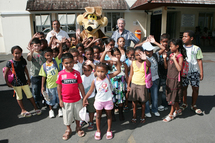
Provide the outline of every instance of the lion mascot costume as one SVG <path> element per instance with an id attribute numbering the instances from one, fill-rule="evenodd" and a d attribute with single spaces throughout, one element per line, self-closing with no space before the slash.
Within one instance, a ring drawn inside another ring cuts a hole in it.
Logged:
<path id="1" fill-rule="evenodd" d="M 83 14 L 78 15 L 77 20 L 77 22 L 78 24 L 83 26 L 84 28 L 85 29 L 81 32 L 80 36 L 82 39 L 82 40 L 86 38 L 93 37 L 95 36 L 97 38 L 105 38 L 105 37 L 104 33 L 99 29 L 102 27 L 103 27 L 107 26 L 108 22 L 108 19 L 102 15 L 102 7 L 98 6 L 94 7 L 85 7 L 86 12 Z"/>

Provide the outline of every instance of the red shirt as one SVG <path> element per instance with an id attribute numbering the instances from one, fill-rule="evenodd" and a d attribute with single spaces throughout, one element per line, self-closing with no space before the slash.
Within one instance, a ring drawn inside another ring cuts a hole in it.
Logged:
<path id="1" fill-rule="evenodd" d="M 57 84 L 61 84 L 62 86 L 61 97 L 62 95 L 62 101 L 68 103 L 73 103 L 79 101 L 81 98 L 79 92 L 78 84 L 82 83 L 82 80 L 79 72 L 75 70 L 74 70 L 71 72 L 67 72 L 64 70 L 63 70 L 58 73 L 58 77 L 56 82 Z"/>

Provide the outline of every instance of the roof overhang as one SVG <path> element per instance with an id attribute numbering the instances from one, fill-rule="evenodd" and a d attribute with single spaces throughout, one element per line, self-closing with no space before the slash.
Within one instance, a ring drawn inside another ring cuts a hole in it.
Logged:
<path id="1" fill-rule="evenodd" d="M 85 7 L 89 7 L 100 6 L 104 9 L 102 10 L 114 10 L 112 9 L 119 10 L 124 10 L 128 9 L 128 6 L 126 1 L 124 0 L 28 0 L 27 3 L 26 10 L 29 11 L 59 11 L 78 10 L 84 10 Z"/>
<path id="2" fill-rule="evenodd" d="M 169 6 L 186 7 L 203 7 L 214 8 L 215 6 L 215 0 L 188 0 L 190 1 L 186 0 L 138 0 L 131 6 L 130 10 L 148 10 L 164 6 Z"/>

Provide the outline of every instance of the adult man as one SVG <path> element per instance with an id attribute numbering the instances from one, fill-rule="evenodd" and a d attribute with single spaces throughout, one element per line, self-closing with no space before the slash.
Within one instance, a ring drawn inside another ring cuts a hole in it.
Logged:
<path id="1" fill-rule="evenodd" d="M 46 37 L 46 39 L 48 43 L 49 44 L 51 37 L 54 36 L 59 40 L 61 41 L 64 37 L 70 41 L 70 39 L 67 33 L 64 31 L 60 29 L 60 22 L 58 20 L 54 20 L 52 23 L 53 30 L 48 33 Z"/>
<path id="2" fill-rule="evenodd" d="M 131 41 L 133 41 L 134 44 L 136 44 L 140 41 L 139 40 L 133 33 L 129 31 L 124 28 L 125 26 L 125 20 L 123 18 L 119 18 L 117 21 L 118 30 L 117 30 L 113 33 L 112 38 L 114 39 L 115 43 L 115 47 L 117 47 L 117 39 L 120 37 L 124 37 L 125 41 L 125 46 L 126 48 L 130 46 Z"/>

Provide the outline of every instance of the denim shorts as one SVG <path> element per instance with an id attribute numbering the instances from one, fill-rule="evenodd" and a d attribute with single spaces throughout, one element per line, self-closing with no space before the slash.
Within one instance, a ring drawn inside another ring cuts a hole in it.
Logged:
<path id="1" fill-rule="evenodd" d="M 53 88 L 49 88 L 51 89 L 46 88 L 46 91 L 49 96 L 50 100 L 51 101 L 46 101 L 47 104 L 51 106 L 53 106 L 57 103 L 59 103 L 59 100 L 57 91 L 57 87 Z"/>

